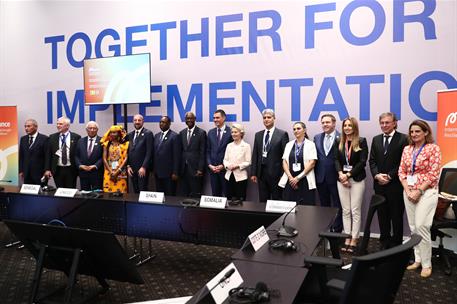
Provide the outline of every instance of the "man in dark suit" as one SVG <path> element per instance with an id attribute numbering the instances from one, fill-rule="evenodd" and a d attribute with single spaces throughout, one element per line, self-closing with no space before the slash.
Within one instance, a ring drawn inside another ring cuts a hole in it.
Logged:
<path id="1" fill-rule="evenodd" d="M 397 120 L 394 113 L 388 112 L 380 115 L 379 120 L 380 126 L 383 133 L 378 135 L 373 138 L 369 160 L 370 168 L 374 181 L 374 189 L 376 194 L 380 194 L 386 198 L 386 203 L 378 209 L 378 215 L 380 230 L 380 240 L 382 249 L 393 247 L 402 243 L 403 235 L 403 216 L 404 212 L 403 189 L 398 177 L 398 171 L 404 147 L 409 143 L 406 135 L 396 131 L 397 125 Z"/>
<path id="2" fill-rule="evenodd" d="M 56 187 L 72 188 L 76 188 L 76 181 L 78 173 L 78 170 L 76 166 L 75 157 L 76 146 L 78 141 L 81 137 L 77 134 L 69 131 L 70 125 L 70 119 L 66 117 L 60 117 L 57 121 L 57 126 L 58 132 L 50 135 L 49 138 L 49 144 L 47 156 L 46 167 L 47 170 L 45 174 L 48 178 L 53 177 Z"/>
<path id="3" fill-rule="evenodd" d="M 339 210 L 334 222 L 332 225 L 331 230 L 338 232 L 341 232 L 343 228 L 342 223 L 342 209 L 337 187 L 338 176 L 335 167 L 334 153 L 337 148 L 334 144 L 340 136 L 339 132 L 335 129 L 336 125 L 336 118 L 331 114 L 324 114 L 321 118 L 321 125 L 323 132 L 315 135 L 314 140 L 316 147 L 318 159 L 314 169 L 318 193 L 321 206 L 331 207 L 335 207 Z"/>
<path id="4" fill-rule="evenodd" d="M 196 118 L 195 114 L 191 112 L 187 112 L 185 116 L 185 121 L 187 126 L 188 127 L 179 132 L 176 148 L 181 156 L 179 173 L 180 179 L 180 187 L 183 195 L 190 197 L 199 197 L 202 193 L 203 177 L 205 166 L 206 141 L 207 137 L 205 131 L 195 125 Z"/>
<path id="5" fill-rule="evenodd" d="M 226 195 L 225 169 L 223 163 L 226 148 L 229 143 L 233 141 L 230 128 L 225 125 L 226 115 L 224 111 L 218 108 L 213 115 L 213 120 L 216 127 L 212 129 L 208 132 L 207 149 L 207 162 L 209 169 L 212 192 L 212 196 L 224 196 Z"/>
<path id="6" fill-rule="evenodd" d="M 265 130 L 257 132 L 255 135 L 252 157 L 251 181 L 258 184 L 259 198 L 259 202 L 265 202 L 270 199 L 279 200 L 282 198 L 282 189 L 277 185 L 283 173 L 282 164 L 282 157 L 285 146 L 289 140 L 288 133 L 274 126 L 275 120 L 275 112 L 271 109 L 266 109 L 262 111 L 263 123 L 265 127 Z"/>
<path id="7" fill-rule="evenodd" d="M 133 121 L 135 130 L 128 134 L 129 145 L 128 150 L 128 164 L 127 169 L 133 185 L 135 194 L 141 191 L 147 191 L 148 189 L 149 174 L 152 167 L 152 163 L 154 144 L 154 137 L 151 131 L 143 127 L 144 123 L 143 115 L 137 114 L 133 116 Z"/>
<path id="8" fill-rule="evenodd" d="M 156 187 L 156 191 L 165 193 L 165 195 L 176 195 L 176 187 L 178 178 L 179 164 L 179 154 L 177 153 L 178 149 L 176 147 L 178 139 L 177 133 L 170 129 L 171 121 L 168 116 L 162 116 L 159 124 L 161 132 L 156 134 L 154 140 L 154 167 Z"/>
<path id="9" fill-rule="evenodd" d="M 27 119 L 25 122 L 25 129 L 26 135 L 22 136 L 20 140 L 19 151 L 19 175 L 25 184 L 40 184 L 45 171 L 45 162 L 48 150 L 48 136 L 38 133 L 38 125 L 36 120 L 32 119 Z"/>
<path id="10" fill-rule="evenodd" d="M 76 149 L 75 159 L 76 165 L 79 170 L 80 183 L 82 191 L 83 190 L 89 191 L 97 189 L 103 189 L 103 174 L 104 170 L 103 157 L 103 148 L 100 144 L 101 137 L 97 135 L 98 131 L 98 124 L 94 121 L 87 122 L 86 128 L 87 136 L 79 140 Z"/>

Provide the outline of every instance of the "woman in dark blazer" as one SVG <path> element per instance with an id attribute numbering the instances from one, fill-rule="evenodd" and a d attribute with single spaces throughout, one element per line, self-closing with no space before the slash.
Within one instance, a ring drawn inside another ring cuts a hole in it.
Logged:
<path id="1" fill-rule="evenodd" d="M 335 142 L 337 149 L 334 149 L 335 153 L 335 165 L 338 176 L 337 186 L 342 208 L 342 213 L 344 232 L 351 235 L 351 239 L 346 239 L 345 244 L 341 251 L 354 252 L 357 245 L 361 223 L 361 207 L 364 195 L 366 174 L 365 167 L 368 156 L 368 146 L 365 138 L 359 136 L 358 122 L 355 117 L 350 117 L 343 120 L 342 127 L 343 132 L 340 140 Z"/>

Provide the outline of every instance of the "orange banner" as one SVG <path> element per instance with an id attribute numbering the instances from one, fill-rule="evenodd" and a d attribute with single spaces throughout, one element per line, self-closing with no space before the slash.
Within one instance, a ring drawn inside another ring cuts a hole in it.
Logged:
<path id="1" fill-rule="evenodd" d="M 442 166 L 446 166 L 457 167 L 457 93 L 457 89 L 448 90 L 438 91 L 438 106 L 437 129 L 437 142 L 441 149 L 442 153 Z"/>
<path id="2" fill-rule="evenodd" d="M 0 185 L 18 185 L 18 135 L 17 112 L 16 106 L 0 106 Z"/>

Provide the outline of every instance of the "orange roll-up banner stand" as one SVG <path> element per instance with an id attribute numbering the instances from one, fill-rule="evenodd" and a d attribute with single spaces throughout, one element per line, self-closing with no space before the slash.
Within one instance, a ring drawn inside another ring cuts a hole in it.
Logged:
<path id="1" fill-rule="evenodd" d="M 17 112 L 16 106 L 0 106 L 0 185 L 18 185 L 18 135 Z"/>
<path id="2" fill-rule="evenodd" d="M 449 90 L 437 91 L 438 106 L 437 129 L 437 142 L 441 149 L 442 153 L 442 167 L 457 167 L 457 89 L 453 89 Z"/>

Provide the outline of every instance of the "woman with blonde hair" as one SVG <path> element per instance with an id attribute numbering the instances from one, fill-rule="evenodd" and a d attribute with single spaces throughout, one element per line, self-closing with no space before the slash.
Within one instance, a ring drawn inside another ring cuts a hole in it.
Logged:
<path id="1" fill-rule="evenodd" d="M 341 250 L 351 253 L 355 252 L 359 236 L 361 224 L 361 207 L 364 195 L 366 174 L 365 167 L 368 156 L 368 146 L 365 138 L 359 136 L 359 131 L 358 122 L 355 117 L 350 117 L 343 120 L 342 125 L 342 133 L 340 139 L 336 142 L 338 149 L 335 149 L 335 165 L 338 176 L 337 186 L 342 208 L 343 227 L 344 233 L 351 235 L 351 238 L 346 239 L 345 245 Z"/>
<path id="2" fill-rule="evenodd" d="M 247 182 L 249 174 L 247 170 L 251 163 L 251 146 L 243 140 L 245 131 L 243 126 L 235 122 L 231 127 L 231 134 L 234 141 L 227 145 L 223 162 L 223 164 L 226 170 L 225 177 L 226 181 L 227 197 L 233 203 L 239 203 L 246 199 Z"/>
<path id="3" fill-rule="evenodd" d="M 127 176 L 126 172 L 127 154 L 129 143 L 126 139 L 126 132 L 122 126 L 116 125 L 112 125 L 100 141 L 103 146 L 103 160 L 105 168 L 103 183 L 103 188 L 104 192 L 118 192 L 127 193 Z"/>

